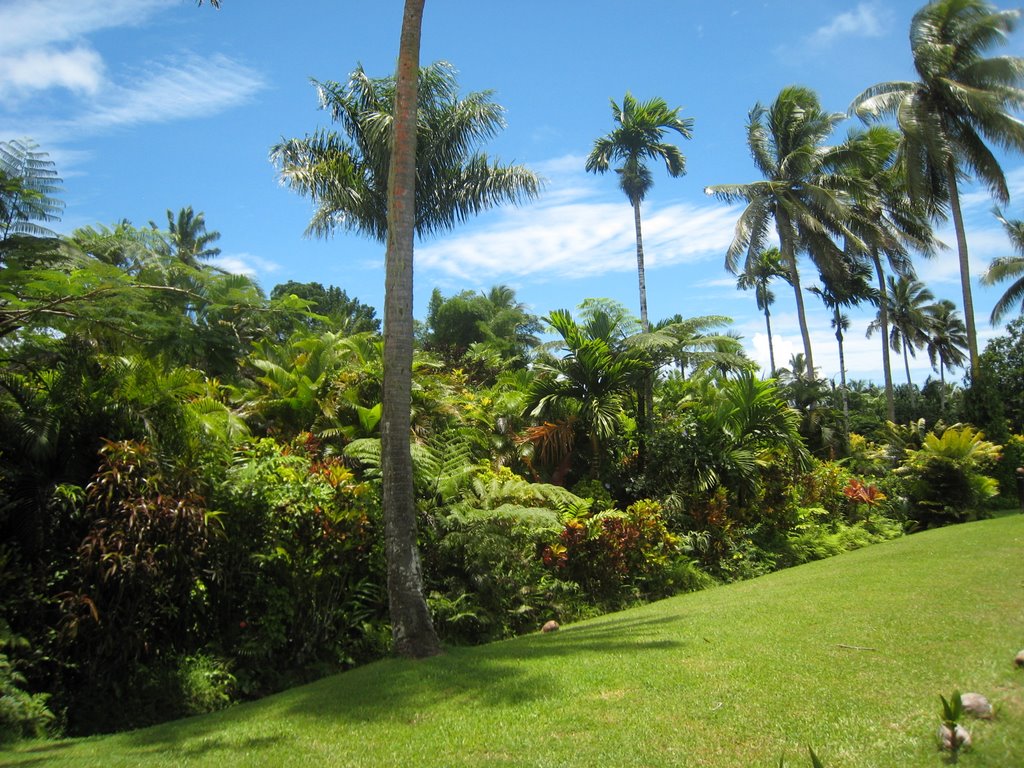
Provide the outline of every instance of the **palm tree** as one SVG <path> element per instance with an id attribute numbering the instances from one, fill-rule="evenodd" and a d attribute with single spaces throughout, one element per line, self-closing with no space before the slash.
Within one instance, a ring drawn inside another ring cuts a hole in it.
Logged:
<path id="1" fill-rule="evenodd" d="M 849 329 L 849 318 L 840 311 L 845 307 L 855 306 L 866 300 L 875 300 L 877 295 L 868 282 L 870 267 L 865 263 L 854 258 L 847 258 L 845 268 L 821 273 L 822 286 L 813 286 L 809 290 L 820 298 L 825 307 L 832 312 L 831 326 L 834 330 L 838 345 L 840 372 L 840 388 L 843 412 L 844 438 L 848 441 L 849 425 L 849 405 L 848 401 L 844 346 L 844 331 Z"/>
<path id="2" fill-rule="evenodd" d="M 194 269 L 201 268 L 201 260 L 207 260 L 220 255 L 221 249 L 210 245 L 222 237 L 218 231 L 207 231 L 204 212 L 195 213 L 190 205 L 181 209 L 176 215 L 170 210 L 166 211 L 168 226 L 166 238 L 166 253 L 176 260 Z M 155 230 L 159 228 L 155 223 L 150 222 L 150 227 Z"/>
<path id="3" fill-rule="evenodd" d="M 616 433 L 625 404 L 637 385 L 649 372 L 652 364 L 642 352 L 614 343 L 615 323 L 597 313 L 582 327 L 567 310 L 555 310 L 546 320 L 560 336 L 559 344 L 566 354 L 561 358 L 550 363 L 539 362 L 534 365 L 538 375 L 531 388 L 528 408 L 532 416 L 572 424 L 589 440 L 591 454 L 590 467 L 592 476 L 597 478 L 600 467 L 601 446 Z"/>
<path id="4" fill-rule="evenodd" d="M 522 166 L 501 166 L 474 148 L 479 142 L 494 135 L 504 124 L 501 107 L 493 103 L 488 92 L 474 93 L 460 99 L 453 68 L 444 62 L 418 69 L 419 34 L 424 0 L 406 0 L 398 73 L 395 78 L 371 79 L 359 67 L 344 86 L 333 82 L 317 83 L 322 105 L 341 126 L 344 136 L 332 131 L 320 131 L 304 138 L 285 141 L 271 150 L 284 183 L 312 199 L 316 207 L 308 232 L 325 237 L 339 227 L 355 230 L 387 242 L 384 321 L 384 380 L 381 423 L 386 551 L 393 637 L 398 654 L 419 657 L 440 651 L 423 596 L 416 544 L 416 516 L 410 447 L 411 375 L 413 343 L 412 279 L 414 235 L 446 230 L 483 209 L 536 196 L 541 185 L 538 176 Z"/>
<path id="5" fill-rule="evenodd" d="M 888 341 L 892 350 L 903 354 L 908 387 L 913 399 L 913 386 L 909 366 L 909 357 L 916 356 L 916 350 L 925 346 L 928 338 L 927 331 L 930 326 L 930 320 L 927 307 L 935 298 L 920 280 L 901 276 L 898 280 L 889 275 L 886 298 L 890 328 Z M 869 338 L 881 328 L 880 310 L 878 315 L 868 326 L 867 334 Z"/>
<path id="6" fill-rule="evenodd" d="M 775 295 L 770 288 L 771 281 L 778 277 L 788 278 L 788 272 L 783 266 L 780 252 L 775 246 L 759 252 L 746 261 L 743 272 L 737 278 L 737 287 L 741 289 L 754 289 L 757 307 L 764 312 L 769 347 L 770 365 L 770 377 L 775 378 L 776 371 L 770 315 L 770 306 L 774 303 Z"/>
<path id="7" fill-rule="evenodd" d="M 816 94 L 807 88 L 791 86 L 783 89 L 769 108 L 757 103 L 748 116 L 748 142 L 755 165 L 766 179 L 752 183 L 717 185 L 706 188 L 706 192 L 729 202 L 743 201 L 747 204 L 737 223 L 734 237 L 726 256 L 726 268 L 736 274 L 739 256 L 745 251 L 748 262 L 765 249 L 769 221 L 773 219 L 780 244 L 781 260 L 793 286 L 807 367 L 813 372 L 813 359 L 796 256 L 804 250 L 822 271 L 840 258 L 841 252 L 831 238 L 836 236 L 859 242 L 845 224 L 849 211 L 845 193 L 850 187 L 849 181 L 835 170 L 848 151 L 843 147 L 827 147 L 823 144 L 844 115 L 822 111 Z"/>
<path id="8" fill-rule="evenodd" d="M 344 84 L 333 81 L 315 82 L 321 106 L 341 128 L 341 132 L 323 129 L 304 137 L 282 141 L 271 149 L 271 159 L 277 166 L 282 182 L 301 194 L 310 197 L 316 206 L 306 234 L 325 237 L 340 228 L 359 232 L 383 242 L 387 239 L 387 183 L 391 157 L 389 141 L 394 124 L 395 78 L 371 78 L 359 66 Z M 538 175 L 521 165 L 501 165 L 476 148 L 479 143 L 496 135 L 504 125 L 504 109 L 493 101 L 489 90 L 459 96 L 455 69 L 446 62 L 437 62 L 419 70 L 414 224 L 416 236 L 445 231 L 488 208 L 537 196 L 542 185 Z"/>
<path id="9" fill-rule="evenodd" d="M 846 143 L 851 150 L 847 158 L 847 172 L 859 181 L 854 192 L 849 225 L 865 245 L 863 253 L 873 265 L 876 276 L 887 414 L 889 421 L 895 421 L 895 402 L 890 359 L 887 285 L 883 257 L 888 268 L 898 275 L 913 276 L 914 272 L 909 253 L 914 250 L 926 257 L 933 256 L 937 244 L 933 235 L 926 209 L 909 194 L 902 165 L 897 161 L 901 144 L 901 134 L 885 126 L 873 126 L 865 130 L 851 131 Z"/>
<path id="10" fill-rule="evenodd" d="M 1024 150 L 1024 125 L 1013 113 L 1024 105 L 1024 59 L 1013 57 L 985 57 L 983 53 L 1006 38 L 1020 19 L 1020 11 L 999 10 L 983 0 L 932 0 L 913 16 L 910 31 L 911 51 L 920 81 L 894 81 L 874 85 L 855 98 L 851 109 L 866 119 L 894 115 L 906 141 L 903 157 L 908 185 L 915 196 L 928 200 L 932 214 L 940 214 L 948 203 L 956 232 L 972 380 L 979 376 L 977 337 L 970 280 L 969 256 L 959 196 L 958 180 L 970 172 L 982 181 L 997 200 L 1005 204 L 1010 197 L 1003 170 L 986 141 L 1007 149 Z"/>
<path id="11" fill-rule="evenodd" d="M 608 171 L 613 160 L 621 161 L 622 165 L 614 170 L 619 176 L 619 184 L 633 208 L 634 216 L 640 300 L 640 317 L 644 332 L 649 331 L 640 208 L 641 203 L 653 185 L 653 177 L 644 160 L 662 160 L 670 176 L 677 177 L 685 174 L 685 158 L 677 146 L 663 140 L 667 132 L 674 131 L 687 140 L 692 138 L 693 119 L 679 117 L 680 108 L 670 109 L 665 100 L 657 97 L 641 103 L 627 92 L 620 107 L 615 101 L 610 101 L 616 126 L 612 132 L 596 140 L 586 163 L 587 172 L 604 173 Z"/>
<path id="12" fill-rule="evenodd" d="M 937 369 L 940 374 L 940 391 L 941 407 L 945 410 L 945 401 L 946 385 L 944 373 L 947 368 L 962 367 L 967 360 L 965 353 L 967 345 L 965 322 L 958 316 L 955 304 L 947 299 L 942 299 L 926 308 L 929 319 L 925 344 L 932 367 Z"/>
<path id="13" fill-rule="evenodd" d="M 1021 302 L 1021 309 L 1024 313 L 1024 220 L 1006 220 L 997 208 L 996 216 L 1003 226 L 1016 253 L 1015 255 L 995 258 L 982 279 L 983 284 L 990 285 L 1016 278 L 994 305 L 990 320 L 994 326 L 1009 312 L 1017 302 Z"/>
<path id="14" fill-rule="evenodd" d="M 413 349 L 412 286 L 413 254 L 417 215 L 419 56 L 424 0 L 405 0 L 395 87 L 393 120 L 389 130 L 378 136 L 377 152 L 387 158 L 385 224 L 387 238 L 385 288 L 384 374 L 382 400 L 382 477 L 389 606 L 395 650 L 401 655 L 417 658 L 439 655 L 441 649 L 424 596 L 418 549 L 414 481 L 411 454 L 411 377 Z"/>

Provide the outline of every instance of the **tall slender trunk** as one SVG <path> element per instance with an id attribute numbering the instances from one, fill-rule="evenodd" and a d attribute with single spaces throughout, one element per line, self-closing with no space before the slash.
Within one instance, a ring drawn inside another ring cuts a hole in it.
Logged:
<path id="1" fill-rule="evenodd" d="M 977 335 L 972 294 L 968 248 L 960 203 L 955 162 L 951 155 L 947 160 L 946 170 L 950 194 L 950 205 L 956 233 L 964 311 L 972 383 L 977 380 L 980 374 Z"/>
<path id="2" fill-rule="evenodd" d="M 849 446 L 849 409 L 844 347 L 844 337 L 842 332 L 841 315 L 837 307 L 834 311 L 834 318 L 836 325 L 836 337 L 838 344 L 840 370 L 841 392 L 843 416 L 844 444 Z"/>
<path id="3" fill-rule="evenodd" d="M 789 271 L 791 283 L 793 287 L 803 345 L 808 377 L 812 380 L 816 377 L 809 331 L 801 288 L 796 256 L 789 217 L 780 205 L 776 210 L 776 223 L 779 236 L 782 259 Z"/>
<path id="4" fill-rule="evenodd" d="M 442 652 L 424 596 L 417 540 L 416 510 L 410 445 L 411 425 L 411 387 L 413 348 L 413 251 L 415 231 L 415 196 L 418 80 L 420 37 L 424 0 L 405 0 L 397 74 L 393 142 L 388 181 L 387 240 L 384 327 L 384 368 L 381 429 L 383 501 L 389 606 L 395 652 L 401 656 L 421 658 Z"/>
<path id="5" fill-rule="evenodd" d="M 765 308 L 765 312 L 766 328 L 769 346 L 770 366 L 770 377 L 775 379 L 776 371 L 776 367 L 773 346 L 773 340 L 770 319 L 770 311 L 766 303 Z"/>
<path id="6" fill-rule="evenodd" d="M 884 272 L 877 249 L 873 249 L 871 254 L 874 264 L 879 286 L 879 316 L 881 324 L 882 351 L 887 413 L 887 417 L 890 422 L 895 422 L 895 405 L 889 345 L 888 299 Z"/>
<path id="7" fill-rule="evenodd" d="M 639 288 L 640 306 L 640 316 L 643 333 L 649 332 L 644 255 L 641 224 L 640 200 L 632 201 L 634 218 Z"/>
<path id="8" fill-rule="evenodd" d="M 946 394 L 944 372 L 944 363 L 940 354 L 939 358 L 940 366 L 939 373 L 940 371 L 940 409 L 944 415 L 946 402 Z"/>
<path id="9" fill-rule="evenodd" d="M 638 463 L 641 470 L 646 466 L 647 446 L 647 440 L 653 430 L 653 402 L 654 370 L 643 376 L 640 395 L 642 399 L 642 405 L 639 409 L 640 423 L 638 449 Z M 634 214 L 640 305 L 640 316 L 643 333 L 648 333 L 650 329 L 648 315 L 644 255 L 639 200 L 632 200 L 632 205 Z"/>
<path id="10" fill-rule="evenodd" d="M 908 394 L 912 403 L 915 403 L 915 396 L 909 366 L 909 352 L 908 343 L 904 338 L 903 345 L 903 353 L 908 386 Z"/>

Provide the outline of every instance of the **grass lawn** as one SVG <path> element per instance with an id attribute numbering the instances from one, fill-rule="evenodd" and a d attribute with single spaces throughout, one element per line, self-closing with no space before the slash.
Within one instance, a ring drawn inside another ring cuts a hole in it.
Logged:
<path id="1" fill-rule="evenodd" d="M 946 765 L 935 738 L 941 707 L 938 694 L 974 691 L 987 695 L 997 710 L 993 722 L 969 722 L 975 746 L 958 761 L 965 768 L 1012 768 L 1024 765 L 1024 670 L 1013 669 L 1013 656 L 1024 647 L 1024 514 L 926 532 L 754 580 L 675 598 L 561 629 L 472 649 L 459 648 L 426 662 L 385 661 L 218 713 L 108 737 L 21 745 L 0 753 L 2 766 L 307 766 L 703 766 L 710 768 L 775 768 L 784 752 L 787 766 L 810 766 L 805 745 L 812 745 L 827 768 L 908 768 Z"/>

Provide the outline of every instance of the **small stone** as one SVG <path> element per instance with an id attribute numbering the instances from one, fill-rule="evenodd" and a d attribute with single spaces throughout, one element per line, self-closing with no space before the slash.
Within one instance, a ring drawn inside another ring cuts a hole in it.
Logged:
<path id="1" fill-rule="evenodd" d="M 947 751 L 954 751 L 954 747 L 959 750 L 968 749 L 971 745 L 971 735 L 963 726 L 956 724 L 954 731 L 944 724 L 939 726 L 938 736 L 940 744 L 940 748 Z"/>
<path id="2" fill-rule="evenodd" d="M 546 633 L 553 632 L 559 630 L 560 626 L 558 622 L 554 620 L 550 620 L 545 623 L 541 629 L 541 633 Z"/>
<path id="3" fill-rule="evenodd" d="M 987 698 L 980 693 L 961 693 L 961 700 L 963 712 L 981 719 L 992 719 L 993 715 L 993 709 L 991 704 Z"/>
<path id="4" fill-rule="evenodd" d="M 1017 654 L 1014 661 L 1016 667 L 1020 668 L 1024 668 L 1024 650 L 1020 650 Z"/>

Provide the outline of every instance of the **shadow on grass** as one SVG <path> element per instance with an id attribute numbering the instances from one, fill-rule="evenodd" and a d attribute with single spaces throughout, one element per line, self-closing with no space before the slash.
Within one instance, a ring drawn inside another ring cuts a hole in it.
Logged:
<path id="1" fill-rule="evenodd" d="M 260 701 L 239 705 L 211 715 L 165 724 L 119 736 L 128 750 L 141 754 L 168 751 L 178 755 L 196 757 L 221 751 L 244 751 L 249 755 L 302 740 L 304 729 L 296 727 L 296 720 L 312 720 L 329 728 L 379 723 L 416 724 L 443 702 L 459 699 L 472 707 L 512 707 L 559 694 L 547 661 L 574 657 L 584 664 L 588 658 L 617 654 L 655 653 L 679 647 L 686 639 L 673 637 L 667 626 L 684 620 L 680 615 L 659 617 L 600 619 L 543 636 L 539 633 L 483 646 L 449 648 L 444 655 L 423 661 L 387 659 L 284 692 Z M 243 734 L 257 728 L 263 736 L 246 739 Z"/>

